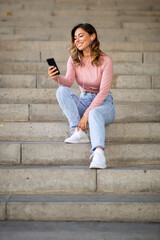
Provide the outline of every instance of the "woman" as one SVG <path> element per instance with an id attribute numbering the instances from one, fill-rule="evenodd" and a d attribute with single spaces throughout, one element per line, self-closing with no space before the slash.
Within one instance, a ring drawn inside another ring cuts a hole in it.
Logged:
<path id="1" fill-rule="evenodd" d="M 55 67 L 49 67 L 48 74 L 52 79 L 61 85 L 58 89 L 56 95 L 60 106 L 63 112 L 66 116 L 69 122 L 72 135 L 64 141 L 67 143 L 85 143 L 90 141 L 87 135 L 87 123 L 89 123 L 90 137 L 92 148 L 92 156 L 93 158 L 89 168 L 97 168 L 102 169 L 106 168 L 106 159 L 104 154 L 105 146 L 105 125 L 113 122 L 115 114 L 113 99 L 110 90 L 113 72 L 113 66 L 111 58 L 102 52 L 99 47 L 100 45 L 95 28 L 90 24 L 86 23 L 77 25 L 72 29 L 71 33 L 72 45 L 70 49 L 70 55 L 67 65 L 67 72 L 64 78 L 57 74 L 58 72 Z M 79 96 L 70 88 L 72 85 L 75 79 L 81 90 L 81 95 Z"/>

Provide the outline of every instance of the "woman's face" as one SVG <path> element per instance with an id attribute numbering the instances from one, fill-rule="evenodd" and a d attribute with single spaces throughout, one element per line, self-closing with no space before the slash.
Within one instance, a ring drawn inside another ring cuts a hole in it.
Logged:
<path id="1" fill-rule="evenodd" d="M 77 48 L 81 51 L 83 51 L 87 50 L 90 46 L 91 41 L 93 40 L 93 36 L 88 34 L 88 32 L 87 32 L 81 28 L 79 28 L 75 31 L 74 40 L 75 44 Z"/>

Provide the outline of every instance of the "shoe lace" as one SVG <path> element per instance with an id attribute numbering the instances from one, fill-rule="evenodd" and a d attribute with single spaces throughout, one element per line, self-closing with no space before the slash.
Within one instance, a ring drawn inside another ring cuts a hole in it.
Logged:
<path id="1" fill-rule="evenodd" d="M 77 128 L 73 127 L 75 128 L 71 128 L 70 131 L 71 136 L 74 134 Z"/>

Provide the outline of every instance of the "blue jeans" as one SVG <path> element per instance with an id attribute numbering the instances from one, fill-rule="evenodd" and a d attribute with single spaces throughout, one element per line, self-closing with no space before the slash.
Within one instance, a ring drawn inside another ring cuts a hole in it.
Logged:
<path id="1" fill-rule="evenodd" d="M 79 122 L 83 115 L 85 111 L 89 106 L 96 96 L 98 94 L 94 93 L 82 92 L 80 96 L 77 95 L 71 88 L 64 86 L 60 86 L 57 91 L 56 93 L 57 99 L 62 110 L 69 122 L 70 128 L 78 126 Z M 88 119 L 90 134 L 90 138 L 92 146 L 91 152 L 92 150 L 93 152 L 96 147 L 101 147 L 105 150 L 105 125 L 109 124 L 109 123 L 113 122 L 115 115 L 115 111 L 113 99 L 111 93 L 109 93 L 107 97 L 100 106 L 97 107 L 90 110 Z"/>

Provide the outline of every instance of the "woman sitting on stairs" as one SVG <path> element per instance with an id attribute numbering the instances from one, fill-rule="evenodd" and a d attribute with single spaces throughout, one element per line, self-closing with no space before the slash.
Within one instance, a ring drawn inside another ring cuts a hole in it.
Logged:
<path id="1" fill-rule="evenodd" d="M 105 125 L 113 122 L 115 115 L 115 111 L 114 104 L 110 89 L 113 73 L 113 66 L 112 59 L 100 50 L 99 45 L 100 45 L 95 28 L 91 24 L 85 23 L 76 25 L 72 30 L 71 33 L 72 44 L 70 48 L 70 56 L 67 65 L 67 72 L 64 78 L 56 74 L 58 72 L 54 66 L 49 67 L 48 72 L 49 77 L 61 85 L 58 89 L 56 94 L 58 102 L 63 112 L 66 116 L 69 122 L 71 132 L 71 136 L 64 141 L 67 143 L 86 143 L 90 141 L 87 134 L 87 123 L 89 123 L 90 138 L 92 147 L 91 149 L 93 158 L 89 168 L 97 168 L 102 169 L 107 167 L 104 153 L 105 145 Z M 75 80 L 79 85 L 81 92 L 80 97 L 70 88 Z"/>

